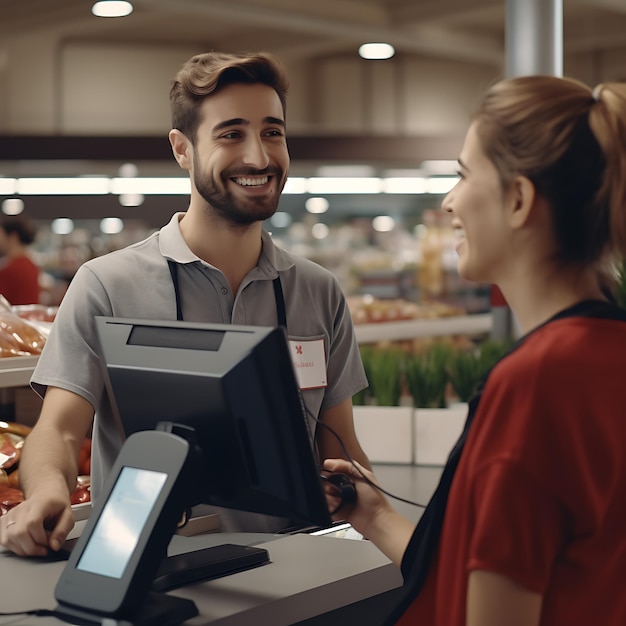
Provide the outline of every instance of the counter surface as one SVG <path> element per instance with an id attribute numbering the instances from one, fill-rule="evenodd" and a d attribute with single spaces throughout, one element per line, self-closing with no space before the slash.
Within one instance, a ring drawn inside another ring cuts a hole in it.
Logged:
<path id="1" fill-rule="evenodd" d="M 173 595 L 193 600 L 201 615 L 186 622 L 190 626 L 218 625 L 255 626 L 266 624 L 285 626 L 303 621 L 399 588 L 402 583 L 400 571 L 369 541 L 301 534 L 293 535 L 248 535 L 240 533 L 205 535 L 191 538 L 174 536 L 169 553 L 182 552 L 219 543 L 237 543 L 262 547 L 269 551 L 270 563 L 253 569 L 210 581 L 197 583 L 169 592 Z M 2 551 L 0 555 L 1 601 L 2 612 L 55 608 L 54 588 L 65 563 L 38 559 L 25 559 Z M 64 623 L 52 617 L 21 616 L 0 616 L 0 624 L 46 626 Z"/>

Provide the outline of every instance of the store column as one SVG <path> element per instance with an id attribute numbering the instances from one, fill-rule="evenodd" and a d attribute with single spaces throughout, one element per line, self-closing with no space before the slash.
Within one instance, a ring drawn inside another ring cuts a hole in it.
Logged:
<path id="1" fill-rule="evenodd" d="M 505 38 L 506 72 L 507 77 L 542 74 L 547 75 L 562 76 L 563 68 L 563 11 L 562 0 L 507 0 L 506 5 Z M 492 336 L 497 339 L 507 339 L 517 334 L 514 327 L 511 311 L 498 288 L 493 286 L 491 296 L 491 306 L 493 319 Z"/>

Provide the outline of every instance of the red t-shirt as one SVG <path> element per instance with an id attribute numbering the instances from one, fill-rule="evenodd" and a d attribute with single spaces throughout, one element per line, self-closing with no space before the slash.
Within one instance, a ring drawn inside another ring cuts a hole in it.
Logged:
<path id="1" fill-rule="evenodd" d="M 0 292 L 12 305 L 39 304 L 40 293 L 39 278 L 40 271 L 37 265 L 31 259 L 26 256 L 19 256 L 8 260 L 7 263 L 0 267 Z"/>
<path id="2" fill-rule="evenodd" d="M 540 626 L 624 626 L 626 622 L 626 324 L 615 320 L 573 317 L 551 322 L 528 337 L 524 343 L 496 366 L 488 379 L 452 484 L 438 549 L 422 591 L 397 623 L 402 626 L 465 626 L 468 576 L 473 569 L 498 573 L 543 596 Z"/>

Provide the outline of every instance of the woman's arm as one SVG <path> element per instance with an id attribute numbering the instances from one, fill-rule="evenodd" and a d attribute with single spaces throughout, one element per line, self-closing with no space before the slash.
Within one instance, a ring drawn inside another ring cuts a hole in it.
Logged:
<path id="1" fill-rule="evenodd" d="M 542 600 L 541 594 L 529 591 L 506 577 L 492 572 L 481 570 L 470 571 L 468 583 L 466 626 L 539 626 Z"/>
<path id="2" fill-rule="evenodd" d="M 358 469 L 349 462 L 342 459 L 326 459 L 323 465 L 325 470 L 346 474 L 353 480 L 357 491 L 357 497 L 356 501 L 341 508 L 335 517 L 347 520 L 353 527 L 374 544 L 395 564 L 400 567 L 402 559 L 415 528 L 415 524 L 402 516 L 391 505 L 383 493 L 366 482 L 363 477 L 376 484 L 376 480 L 372 472 L 357 463 Z M 334 509 L 338 503 L 329 498 L 330 509 Z"/>

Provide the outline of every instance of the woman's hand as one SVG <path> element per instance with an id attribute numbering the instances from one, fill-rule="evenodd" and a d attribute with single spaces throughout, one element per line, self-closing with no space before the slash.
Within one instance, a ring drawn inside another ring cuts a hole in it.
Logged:
<path id="1" fill-rule="evenodd" d="M 362 531 L 369 526 L 376 515 L 383 511 L 393 510 L 391 506 L 382 492 L 372 485 L 377 485 L 376 479 L 373 473 L 356 462 L 352 463 L 342 459 L 326 459 L 323 464 L 323 470 L 332 473 L 340 473 L 349 477 L 355 485 L 357 495 L 355 501 L 342 504 L 341 500 L 334 495 L 337 491 L 330 488 L 325 489 L 326 497 L 330 511 L 336 511 L 332 517 L 336 520 L 346 520 L 365 537 L 366 533 Z"/>
<path id="2" fill-rule="evenodd" d="M 367 539 L 371 540 L 392 561 L 399 566 L 411 536 L 415 528 L 414 524 L 396 512 L 380 489 L 373 473 L 356 462 L 354 464 L 344 459 L 326 459 L 323 464 L 323 469 L 329 472 L 346 474 L 355 484 L 357 495 L 355 501 L 341 506 L 332 518 L 346 520 Z M 325 490 L 330 512 L 342 503 L 337 497 L 332 495 L 332 490 Z"/>

